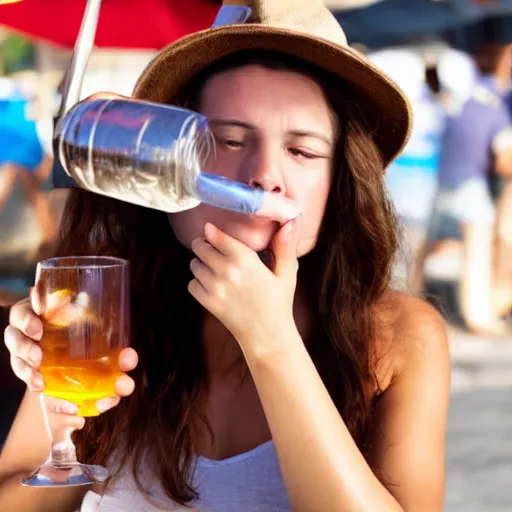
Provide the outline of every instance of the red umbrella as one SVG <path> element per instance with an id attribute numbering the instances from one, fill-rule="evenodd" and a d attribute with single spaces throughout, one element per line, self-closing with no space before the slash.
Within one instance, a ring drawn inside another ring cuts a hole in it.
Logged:
<path id="1" fill-rule="evenodd" d="M 160 49 L 175 40 L 189 33 L 208 28 L 213 22 L 222 2 L 213 0 L 103 0 L 95 40 L 95 47 Z M 24 0 L 18 3 L 3 4 L 0 0 L 0 24 L 34 39 L 38 39 L 72 49 L 77 39 L 85 8 L 86 0 Z"/>

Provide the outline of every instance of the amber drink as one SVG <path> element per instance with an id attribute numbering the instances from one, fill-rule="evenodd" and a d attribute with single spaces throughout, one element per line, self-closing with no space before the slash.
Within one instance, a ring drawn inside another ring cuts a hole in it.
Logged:
<path id="1" fill-rule="evenodd" d="M 44 354 L 41 369 L 45 384 L 45 394 L 69 401 L 79 406 L 78 416 L 95 416 L 99 414 L 95 403 L 102 398 L 115 396 L 114 384 L 115 380 L 120 374 L 118 363 L 119 347 L 111 346 L 107 337 L 99 333 L 94 333 L 94 326 L 79 326 L 79 320 L 75 327 L 80 333 L 73 333 L 73 326 L 61 327 L 53 325 L 44 318 L 44 334 L 40 344 Z M 68 341 L 75 336 L 83 338 L 76 341 Z"/>

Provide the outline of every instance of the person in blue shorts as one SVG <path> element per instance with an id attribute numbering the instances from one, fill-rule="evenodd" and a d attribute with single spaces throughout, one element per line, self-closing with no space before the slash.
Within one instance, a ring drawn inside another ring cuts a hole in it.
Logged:
<path id="1" fill-rule="evenodd" d="M 460 280 L 460 308 L 464 321 L 471 331 L 483 333 L 494 333 L 503 331 L 503 325 L 494 307 L 493 288 L 493 247 L 496 212 L 490 188 L 491 173 L 502 177 L 510 172 L 510 160 L 495 143 L 496 138 L 512 124 L 507 102 L 511 87 L 512 46 L 491 44 L 482 46 L 476 53 L 476 61 L 480 74 L 470 98 L 459 109 L 449 113 L 446 122 L 441 151 L 438 184 L 438 192 L 427 232 L 428 242 L 425 257 L 434 252 L 444 241 L 457 239 L 462 242 L 462 268 Z"/>
<path id="2" fill-rule="evenodd" d="M 37 221 L 40 227 L 43 244 L 55 236 L 55 221 L 51 213 L 49 203 L 44 193 L 41 189 L 41 184 L 47 180 L 51 169 L 52 161 L 52 156 L 45 151 L 37 129 L 37 123 L 29 117 L 28 112 L 30 101 L 16 85 L 12 79 L 4 78 L 0 83 L 0 215 L 9 200 L 15 185 L 18 180 L 27 199 L 35 210 Z"/>

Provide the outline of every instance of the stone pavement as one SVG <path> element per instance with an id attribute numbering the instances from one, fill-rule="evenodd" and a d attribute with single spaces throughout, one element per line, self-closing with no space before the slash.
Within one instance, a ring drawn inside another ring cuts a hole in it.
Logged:
<path id="1" fill-rule="evenodd" d="M 452 385 L 453 391 L 447 438 L 447 478 L 445 512 L 512 512 L 512 338 L 499 340 L 478 338 L 451 327 L 450 331 L 452 359 Z"/>
<path id="2" fill-rule="evenodd" d="M 500 388 L 475 389 L 455 393 L 452 400 L 447 439 L 447 472 L 445 512 L 512 512 L 512 387 Z"/>
<path id="3" fill-rule="evenodd" d="M 493 338 L 477 337 L 455 327 L 450 327 L 449 332 L 452 363 L 452 387 L 454 391 L 466 390 L 476 388 L 492 388 L 512 386 L 512 337 L 499 339 Z"/>

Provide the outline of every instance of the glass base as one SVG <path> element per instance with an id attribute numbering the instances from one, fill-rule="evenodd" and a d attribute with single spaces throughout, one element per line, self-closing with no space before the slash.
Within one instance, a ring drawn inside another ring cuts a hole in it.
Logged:
<path id="1" fill-rule="evenodd" d="M 87 485 L 98 483 L 104 483 L 109 476 L 108 470 L 102 466 L 94 465 L 88 465 L 77 463 L 60 465 L 48 462 L 39 467 L 37 471 L 29 477 L 21 482 L 23 486 L 40 487 L 63 487 Z"/>

